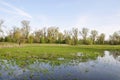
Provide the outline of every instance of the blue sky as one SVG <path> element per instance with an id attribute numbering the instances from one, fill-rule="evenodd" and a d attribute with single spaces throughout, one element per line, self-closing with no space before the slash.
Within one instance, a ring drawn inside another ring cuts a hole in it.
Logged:
<path id="1" fill-rule="evenodd" d="M 31 21 L 30 26 L 31 24 L 32 30 L 36 30 L 43 27 L 47 27 L 54 26 L 59 27 L 61 31 L 65 29 L 69 29 L 68 30 L 74 27 L 76 27 L 80 29 L 84 27 L 86 27 L 90 29 L 90 30 L 95 29 L 99 31 L 99 33 L 103 33 L 102 32 L 108 35 L 114 33 L 112 32 L 120 30 L 120 0 L 0 0 L 0 19 L 1 19 L 5 20 L 5 25 L 7 26 L 7 30 L 11 29 L 13 27 L 11 26 L 16 26 L 20 27 L 21 26 L 20 22 L 23 20 L 27 20 Z"/>

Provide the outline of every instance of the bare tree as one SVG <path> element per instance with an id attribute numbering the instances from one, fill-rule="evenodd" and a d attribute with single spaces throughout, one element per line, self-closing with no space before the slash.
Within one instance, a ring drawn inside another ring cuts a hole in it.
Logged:
<path id="1" fill-rule="evenodd" d="M 2 27 L 4 26 L 3 23 L 4 25 L 4 20 L 0 20 L 0 37 L 4 36 L 3 35 L 3 32 Z"/>
<path id="2" fill-rule="evenodd" d="M 28 38 L 30 31 L 30 25 L 29 27 L 30 21 L 24 20 L 22 22 L 21 20 L 22 26 L 22 32 L 25 39 L 29 39 Z"/>

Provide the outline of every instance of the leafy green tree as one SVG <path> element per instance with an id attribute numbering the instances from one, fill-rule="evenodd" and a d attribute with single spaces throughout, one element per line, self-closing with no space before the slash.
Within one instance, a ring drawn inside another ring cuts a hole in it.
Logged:
<path id="1" fill-rule="evenodd" d="M 97 41 L 97 43 L 100 44 L 104 44 L 105 42 L 105 35 L 106 34 L 102 33 L 98 36 Z"/>
<path id="2" fill-rule="evenodd" d="M 72 40 L 73 44 L 74 45 L 78 44 L 78 28 L 72 28 L 72 38 L 73 42 Z"/>
<path id="3" fill-rule="evenodd" d="M 109 36 L 109 40 L 110 44 L 111 44 L 115 45 L 120 44 L 120 36 L 119 32 L 114 32 L 113 34 Z"/>
<path id="4" fill-rule="evenodd" d="M 87 38 L 85 42 L 83 43 L 87 45 L 92 45 L 93 42 L 92 41 L 90 38 Z"/>
<path id="5" fill-rule="evenodd" d="M 7 32 L 7 36 L 5 36 L 5 41 L 8 42 L 13 42 L 13 30 L 10 30 Z"/>
<path id="6" fill-rule="evenodd" d="M 90 36 L 92 40 L 92 41 L 94 45 L 97 38 L 98 32 L 99 31 L 94 30 L 91 31 L 91 36 Z"/>
<path id="7" fill-rule="evenodd" d="M 12 42 L 12 40 L 10 36 L 6 36 L 4 41 L 7 42 Z"/>
<path id="8" fill-rule="evenodd" d="M 57 43 L 62 44 L 60 43 L 64 43 L 63 40 L 64 42 L 64 37 L 63 33 L 59 32 L 58 34 L 58 38 Z"/>
<path id="9" fill-rule="evenodd" d="M 50 27 L 47 29 L 47 33 L 48 43 L 55 43 L 57 41 L 59 32 L 59 28 L 57 27 Z"/>
<path id="10" fill-rule="evenodd" d="M 71 35 L 72 35 L 71 31 L 66 31 L 65 29 L 64 34 L 64 43 L 68 44 L 72 44 L 72 40 Z"/>
<path id="11" fill-rule="evenodd" d="M 36 43 L 40 43 L 40 40 L 41 30 L 38 30 L 34 32 L 34 42 Z"/>
<path id="12" fill-rule="evenodd" d="M 42 39 L 42 43 L 46 43 L 47 41 L 47 28 L 45 26 L 43 29 L 42 27 L 43 34 Z"/>
<path id="13" fill-rule="evenodd" d="M 83 42 L 86 43 L 87 38 L 89 30 L 88 28 L 82 28 L 82 31 L 79 32 L 81 35 L 83 39 Z"/>
<path id="14" fill-rule="evenodd" d="M 28 43 L 33 43 L 34 39 L 34 35 L 32 34 L 31 34 L 28 39 Z"/>
<path id="15" fill-rule="evenodd" d="M 35 36 L 35 42 L 40 43 L 44 43 L 48 40 L 47 39 L 46 33 L 47 34 L 46 28 L 42 28 L 44 29 L 40 29 L 34 32 Z"/>
<path id="16" fill-rule="evenodd" d="M 21 39 L 22 35 L 22 32 L 20 28 L 14 27 L 13 28 L 13 40 L 14 42 L 18 42 L 19 43 Z"/>

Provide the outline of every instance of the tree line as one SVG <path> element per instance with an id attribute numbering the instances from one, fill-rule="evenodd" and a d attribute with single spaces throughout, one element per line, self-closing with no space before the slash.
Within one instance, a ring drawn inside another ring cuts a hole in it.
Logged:
<path id="1" fill-rule="evenodd" d="M 64 44 L 68 44 L 72 45 L 83 44 L 87 45 L 98 44 L 105 44 L 116 45 L 120 44 L 120 31 L 115 32 L 111 35 L 110 35 L 108 40 L 105 40 L 105 35 L 104 33 L 98 34 L 98 31 L 96 30 L 91 30 L 91 31 L 87 28 L 85 28 L 85 27 L 80 30 L 77 29 L 79 28 L 73 28 L 70 30 L 64 30 L 64 32 L 60 32 L 59 28 L 57 27 L 47 27 L 49 28 L 44 27 L 41 29 L 35 31 L 31 33 L 30 26 L 30 21 L 25 20 L 21 21 L 21 28 L 19 27 L 14 27 L 10 30 L 9 31 L 7 34 L 7 35 L 4 36 L 4 30 L 3 32 L 2 28 L 4 24 L 4 21 L 2 20 L 0 20 L 0 42 L 9 42 L 20 43 L 18 44 L 23 43 L 49 43 Z"/>

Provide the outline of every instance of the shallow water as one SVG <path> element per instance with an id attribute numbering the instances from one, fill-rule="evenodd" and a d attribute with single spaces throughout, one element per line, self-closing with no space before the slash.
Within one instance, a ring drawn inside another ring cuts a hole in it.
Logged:
<path id="1" fill-rule="evenodd" d="M 94 59 L 89 59 L 89 56 L 87 60 L 81 60 L 81 58 L 74 60 L 67 60 L 61 57 L 56 60 L 58 61 L 48 61 L 46 62 L 42 60 L 43 61 L 37 61 L 37 60 L 32 63 L 28 65 L 22 66 L 22 67 L 17 64 L 18 63 L 12 60 L 1 60 L 0 63 L 0 80 L 120 80 L 120 52 L 116 51 L 110 51 L 112 52 L 106 51 L 105 51 L 101 54 L 105 54 L 102 56 L 96 56 L 96 58 Z M 84 56 L 79 53 L 76 54 L 79 56 Z"/>

